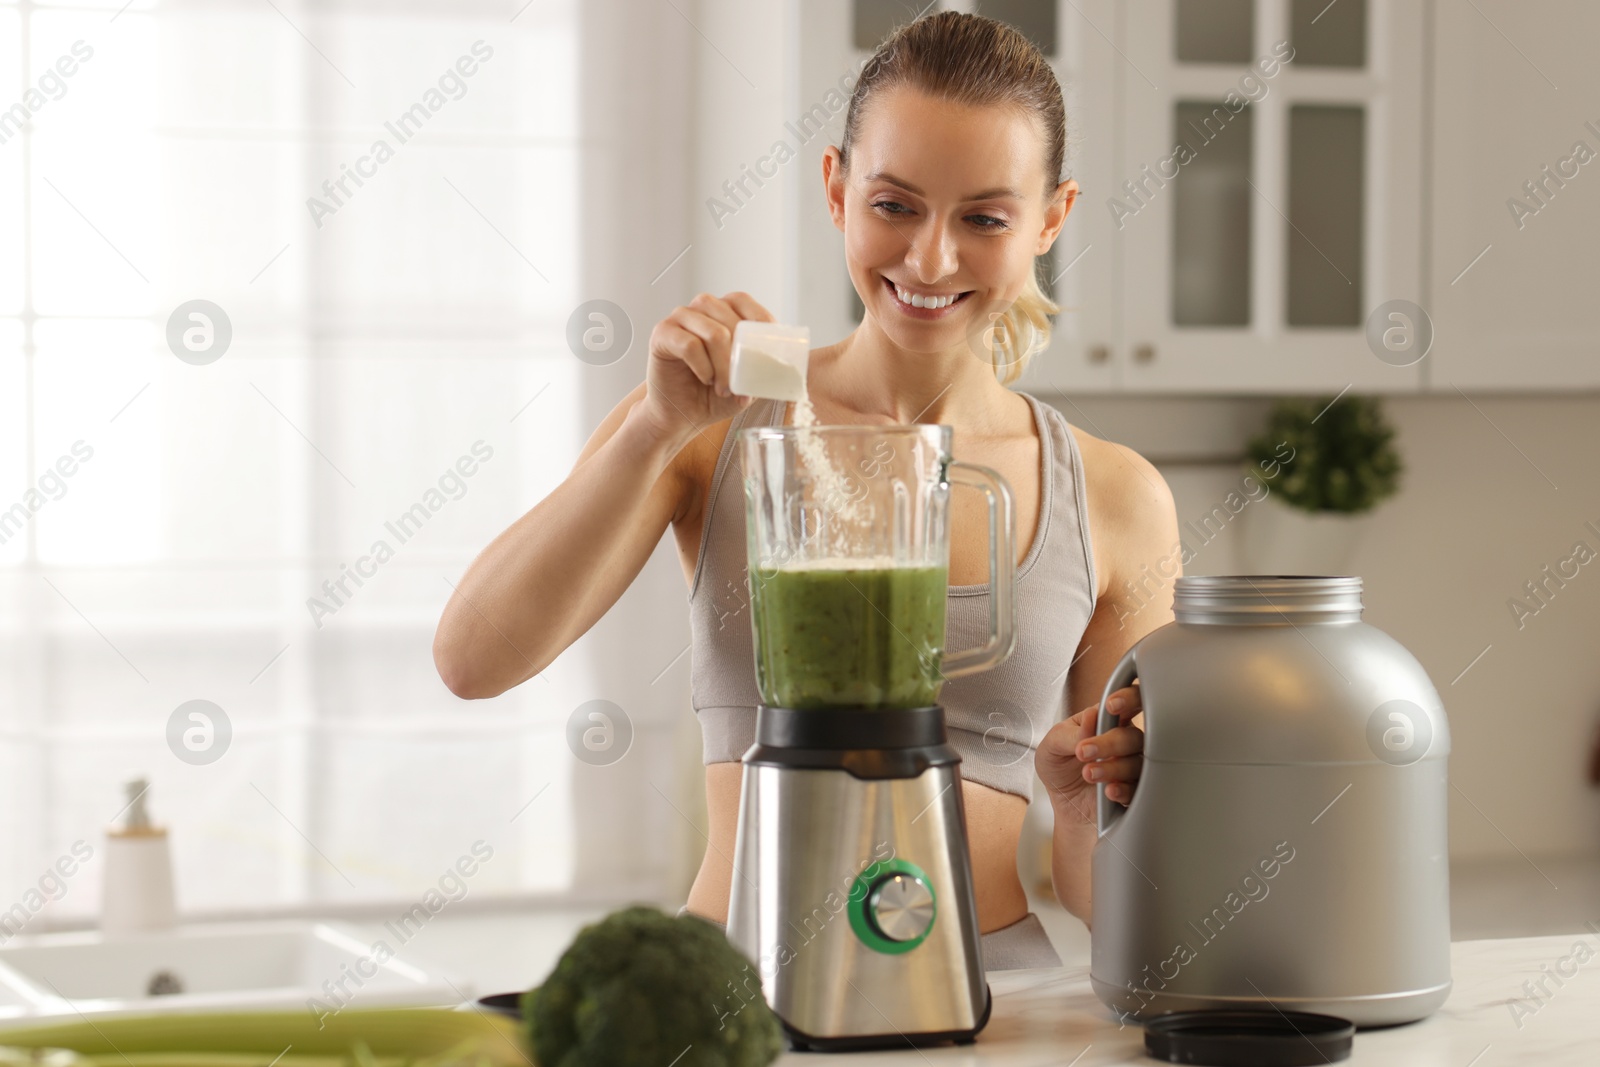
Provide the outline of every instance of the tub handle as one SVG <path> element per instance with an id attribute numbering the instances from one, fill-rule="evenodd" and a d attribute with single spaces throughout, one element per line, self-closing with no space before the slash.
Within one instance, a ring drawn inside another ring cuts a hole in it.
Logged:
<path id="1" fill-rule="evenodd" d="M 1112 693 L 1128 686 L 1137 678 L 1136 654 L 1138 646 L 1137 642 L 1123 656 L 1112 671 L 1099 703 L 1095 735 L 1104 733 L 1119 721 L 1117 716 L 1107 711 L 1106 704 Z M 1124 806 L 1108 798 L 1105 782 L 1096 783 L 1097 819 L 1097 838 L 1104 835 L 1124 812 Z M 1148 706 L 1144 710 L 1148 716 Z"/>

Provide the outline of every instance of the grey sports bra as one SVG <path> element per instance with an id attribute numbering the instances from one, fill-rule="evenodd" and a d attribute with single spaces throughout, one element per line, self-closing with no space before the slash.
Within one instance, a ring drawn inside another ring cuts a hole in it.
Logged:
<path id="1" fill-rule="evenodd" d="M 1094 609 L 1096 585 L 1088 524 L 1082 460 L 1073 431 L 1059 411 L 1026 393 L 1020 393 L 1030 404 L 1041 443 L 1041 497 L 1037 527 L 1017 572 L 1016 603 L 1017 640 L 1011 656 L 995 669 L 946 681 L 940 694 L 951 742 L 962 758 L 963 778 L 1030 799 L 1034 780 L 1033 755 L 1039 741 L 1052 725 L 1078 709 L 1067 708 L 1067 674 Z M 690 595 L 692 645 L 691 700 L 702 727 L 704 763 L 738 761 L 754 741 L 757 690 L 750 619 L 742 469 L 734 442 L 743 427 L 781 424 L 785 403 L 758 399 L 733 419 L 715 468 Z M 963 649 L 981 644 L 988 631 L 988 584 L 949 587 L 945 647 Z"/>

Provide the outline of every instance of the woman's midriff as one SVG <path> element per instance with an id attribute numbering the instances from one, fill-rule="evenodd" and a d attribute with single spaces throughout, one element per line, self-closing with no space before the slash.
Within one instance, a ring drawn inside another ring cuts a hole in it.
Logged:
<path id="1" fill-rule="evenodd" d="M 964 780 L 963 793 L 980 933 L 989 933 L 1022 919 L 1028 912 L 1027 898 L 1017 873 L 1016 852 L 1027 804 L 1024 798 Z M 709 845 L 687 901 L 689 912 L 726 924 L 727 918 L 743 764 L 736 762 L 719 762 L 705 766 Z"/>

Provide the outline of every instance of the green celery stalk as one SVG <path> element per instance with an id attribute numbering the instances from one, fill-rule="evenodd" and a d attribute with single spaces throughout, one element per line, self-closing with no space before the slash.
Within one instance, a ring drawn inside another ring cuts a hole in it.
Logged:
<path id="1" fill-rule="evenodd" d="M 511 1018 L 491 1013 L 424 1008 L 350 1009 L 320 1020 L 308 1011 L 165 1013 L 95 1019 L 83 1015 L 70 1020 L 0 1025 L 0 1067 L 189 1067 L 358 1067 L 533 1067 L 521 1027 Z M 59 1057 L 60 1062 L 33 1059 L 30 1052 L 14 1059 L 10 1049 L 71 1049 L 78 1057 Z"/>

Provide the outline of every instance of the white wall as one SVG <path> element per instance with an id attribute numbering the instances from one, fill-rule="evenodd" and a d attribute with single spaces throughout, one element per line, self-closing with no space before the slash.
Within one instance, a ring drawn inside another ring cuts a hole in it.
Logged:
<path id="1" fill-rule="evenodd" d="M 795 143 L 786 126 L 796 113 L 798 10 L 795 4 L 766 0 L 703 0 L 691 10 L 700 33 L 695 36 L 696 117 L 694 174 L 689 194 L 694 230 L 693 288 L 720 295 L 733 290 L 747 291 L 780 321 L 793 321 L 798 308 L 798 250 L 794 207 L 799 183 L 813 176 L 801 173 L 800 159 L 779 162 L 775 142 Z M 715 198 L 722 206 L 707 206 Z"/>

